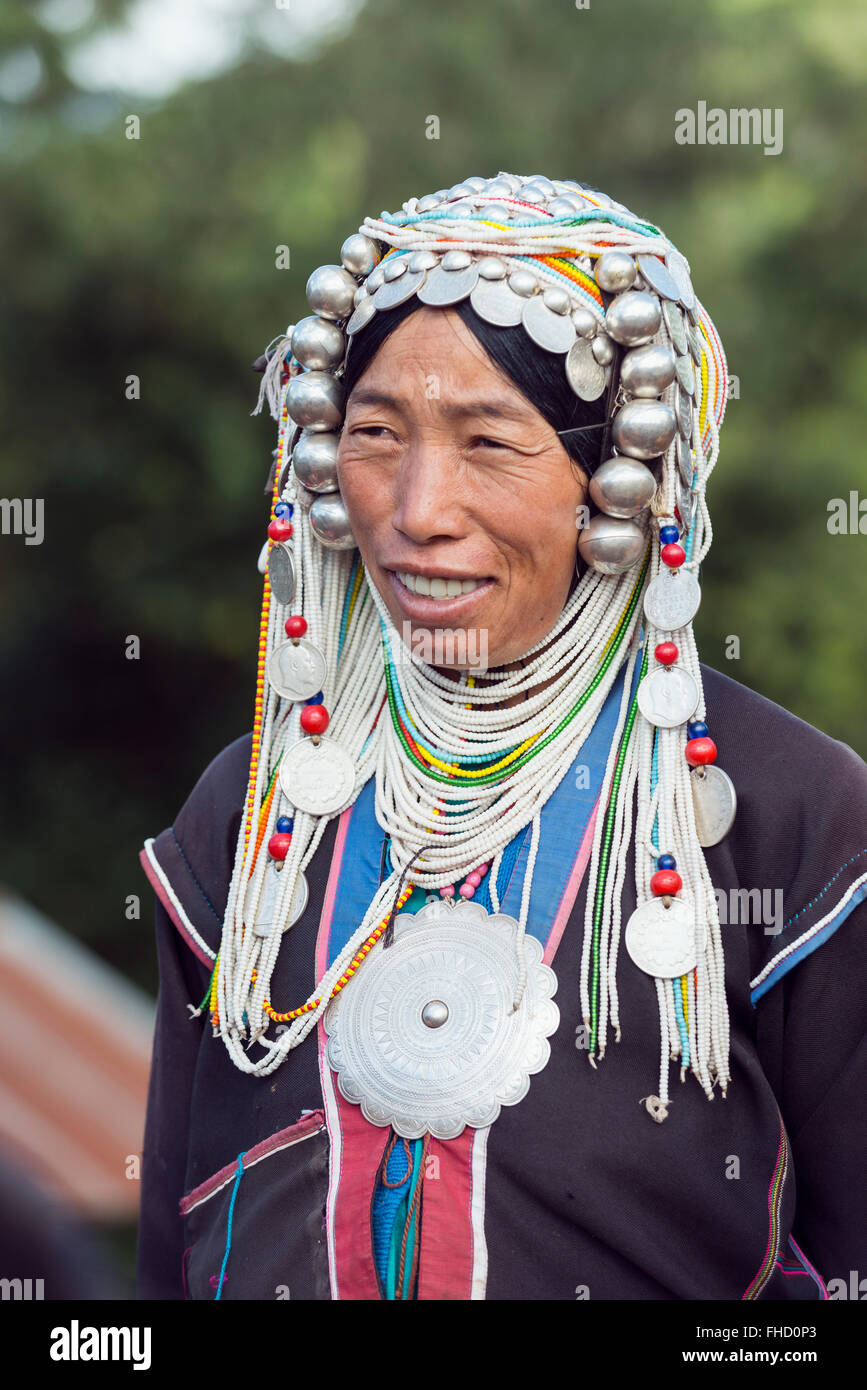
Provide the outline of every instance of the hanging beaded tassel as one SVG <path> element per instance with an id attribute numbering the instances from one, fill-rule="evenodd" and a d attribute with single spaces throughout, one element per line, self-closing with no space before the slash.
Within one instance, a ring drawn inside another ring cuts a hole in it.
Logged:
<path id="1" fill-rule="evenodd" d="M 687 264 L 659 230 L 607 196 L 572 183 L 502 174 L 493 180 L 474 179 L 366 222 L 341 248 L 342 266 L 322 266 L 309 278 L 307 295 L 315 315 L 292 326 L 267 355 L 260 400 L 280 416 L 262 610 L 250 778 L 209 1004 L 212 1023 L 240 1070 L 266 1076 L 310 1033 L 334 996 L 347 987 L 415 887 L 468 897 L 487 871 L 497 912 L 496 877 L 505 846 L 528 824 L 533 831 L 520 911 L 515 1009 L 527 976 L 521 938 L 526 927 L 542 807 L 570 769 L 618 677 L 625 682 L 593 830 L 579 993 L 591 1064 L 605 1056 L 609 1024 L 621 1038 L 616 972 L 622 934 L 634 962 L 654 977 L 660 1020 L 659 1094 L 642 1099 L 654 1120 L 668 1114 L 670 1060 L 692 1071 L 708 1096 L 728 1082 L 729 1031 L 716 900 L 699 839 L 690 770 L 714 761 L 690 616 L 665 629 L 671 598 L 687 595 L 713 537 L 704 489 L 717 457 L 727 382 L 725 358 L 713 325 L 692 291 Z M 375 313 L 415 294 L 426 304 L 470 303 L 489 322 L 522 322 L 538 347 L 563 353 L 575 395 L 591 401 L 608 389 L 615 456 L 597 470 L 589 490 L 600 511 L 581 532 L 578 546 L 588 565 L 552 630 L 513 672 L 489 671 L 483 686 L 448 679 L 406 649 L 358 555 L 335 479 L 344 358 L 352 337 Z M 280 1011 L 269 984 L 285 930 L 304 906 L 304 877 L 329 819 L 350 805 L 374 774 L 376 819 L 390 838 L 391 868 L 347 945 L 304 1003 Z M 619 913 L 634 825 L 637 911 L 671 911 L 666 930 L 690 915 L 689 941 L 659 967 L 696 955 L 677 975 L 655 972 L 661 958 Z M 298 759 L 325 747 L 336 780 L 351 767 L 338 806 L 316 811 L 302 793 Z M 281 694 L 279 663 L 290 646 L 323 677 L 315 695 Z M 692 681 L 698 694 L 690 720 L 663 718 L 668 697 Z M 623 510 L 623 487 L 638 503 Z M 657 477 L 641 460 L 659 461 Z"/>

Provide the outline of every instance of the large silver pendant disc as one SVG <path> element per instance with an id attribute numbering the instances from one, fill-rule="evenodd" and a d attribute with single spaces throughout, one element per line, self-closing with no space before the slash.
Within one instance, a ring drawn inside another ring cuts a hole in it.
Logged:
<path id="1" fill-rule="evenodd" d="M 284 753 L 279 766 L 279 781 L 285 796 L 296 809 L 314 815 L 330 815 L 345 808 L 351 800 L 355 786 L 355 766 L 349 754 L 337 740 L 320 734 L 317 745 L 309 738 L 302 739 Z"/>
<path id="2" fill-rule="evenodd" d="M 373 303 L 377 311 L 391 308 L 403 303 L 416 293 L 426 279 L 426 270 L 414 271 L 409 270 L 399 277 L 383 283 L 375 292 L 373 296 Z"/>
<path id="3" fill-rule="evenodd" d="M 308 699 L 323 689 L 328 667 L 321 651 L 307 638 L 290 639 L 275 648 L 268 662 L 268 677 L 272 686 L 280 696 L 294 702 Z"/>
<path id="4" fill-rule="evenodd" d="M 697 948 L 693 905 L 680 898 L 673 898 L 667 909 L 659 898 L 642 904 L 631 915 L 625 929 L 624 942 L 630 958 L 645 973 L 658 978 L 676 978 L 687 973 L 695 967 L 697 959 Z"/>
<path id="5" fill-rule="evenodd" d="M 428 273 L 425 283 L 417 292 L 419 300 L 424 304 L 441 306 L 459 302 L 472 293 L 479 279 L 478 261 L 474 262 L 462 269 L 447 270 L 440 264 Z"/>
<path id="6" fill-rule="evenodd" d="M 253 933 L 259 937 L 268 937 L 273 930 L 275 911 L 281 883 L 281 875 L 285 870 L 277 870 L 272 863 L 267 869 L 262 894 L 261 905 L 257 914 Z M 302 872 L 297 877 L 290 910 L 280 929 L 284 932 L 302 916 L 307 904 L 309 893 L 307 881 Z"/>
<path id="7" fill-rule="evenodd" d="M 581 399 L 589 402 L 597 399 L 605 389 L 607 372 L 605 368 L 598 363 L 593 353 L 591 342 L 579 337 L 566 356 L 566 374 L 573 392 Z"/>
<path id="8" fill-rule="evenodd" d="M 511 289 L 506 279 L 489 279 L 481 277 L 470 295 L 471 306 L 481 318 L 491 324 L 499 326 L 516 326 L 522 322 L 523 309 L 526 300 Z"/>
<path id="9" fill-rule="evenodd" d="M 656 576 L 648 587 L 644 597 L 644 612 L 649 622 L 659 631 L 675 631 L 687 625 L 698 610 L 701 599 L 701 591 L 697 580 L 691 571 L 680 569 L 665 571 Z"/>
<path id="10" fill-rule="evenodd" d="M 737 799 L 734 785 L 726 773 L 714 764 L 696 768 L 690 775 L 690 779 L 699 845 L 708 848 L 723 839 L 730 829 L 736 815 Z"/>
<path id="11" fill-rule="evenodd" d="M 329 1038 L 325 1057 L 345 1098 L 360 1105 L 368 1122 L 383 1127 L 391 1125 L 402 1138 L 418 1138 L 428 1132 L 437 1139 L 453 1139 L 468 1126 L 481 1129 L 495 1122 L 503 1105 L 517 1104 L 529 1090 L 530 1076 L 544 1069 L 551 1053 L 548 1038 L 559 1025 L 559 1011 L 552 999 L 558 985 L 553 971 L 542 963 L 542 947 L 536 938 L 526 935 L 523 947 L 527 963 L 527 986 L 517 1012 L 511 1012 L 518 981 L 515 920 L 506 914 L 489 915 L 478 903 L 448 907 L 442 901 L 396 917 L 394 943 L 385 951 L 380 940 L 352 980 L 330 1004 L 323 1021 Z"/>
<path id="12" fill-rule="evenodd" d="M 547 306 L 541 294 L 525 299 L 522 317 L 523 326 L 533 341 L 545 350 L 557 353 L 567 353 L 576 341 L 577 331 L 569 314 L 558 313 Z"/>
<path id="13" fill-rule="evenodd" d="M 286 606 L 292 602 L 295 590 L 295 574 L 291 550 L 285 543 L 273 543 L 268 557 L 267 566 L 270 586 L 277 602 Z"/>
<path id="14" fill-rule="evenodd" d="M 700 697 L 698 686 L 689 671 L 679 665 L 659 667 L 649 673 L 638 685 L 637 700 L 640 711 L 649 722 L 657 727 L 672 728 L 684 723 L 691 717 L 698 705 Z"/>

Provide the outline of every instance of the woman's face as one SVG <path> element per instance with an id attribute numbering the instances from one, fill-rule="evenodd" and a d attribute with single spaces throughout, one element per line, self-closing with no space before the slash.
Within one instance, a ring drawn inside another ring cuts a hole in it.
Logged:
<path id="1" fill-rule="evenodd" d="M 488 667 L 508 664 L 546 636 L 563 610 L 574 571 L 577 544 L 576 509 L 586 496 L 582 473 L 570 459 L 554 429 L 490 359 L 454 311 L 424 306 L 410 315 L 384 342 L 348 398 L 338 457 L 339 484 L 363 561 L 402 637 L 431 633 L 436 652 L 436 629 L 476 631 L 466 650 L 486 650 Z M 477 587 L 456 597 L 439 598 L 414 592 L 402 581 L 409 575 L 452 581 L 476 581 Z M 459 669 L 467 662 L 443 659 L 442 651 L 431 664 Z"/>

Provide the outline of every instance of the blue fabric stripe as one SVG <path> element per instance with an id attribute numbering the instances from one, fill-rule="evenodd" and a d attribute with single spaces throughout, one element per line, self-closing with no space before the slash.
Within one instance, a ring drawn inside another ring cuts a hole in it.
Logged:
<path id="1" fill-rule="evenodd" d="M 779 963 L 766 979 L 751 993 L 751 1002 L 754 1006 L 776 983 L 829 939 L 843 923 L 854 909 L 867 898 L 867 882 L 859 887 L 841 910 L 827 923 L 823 929 L 801 944 L 797 949 Z"/>

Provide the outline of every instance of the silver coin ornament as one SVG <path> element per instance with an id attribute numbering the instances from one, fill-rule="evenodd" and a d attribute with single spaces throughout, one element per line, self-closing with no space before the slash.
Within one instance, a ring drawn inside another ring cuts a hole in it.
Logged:
<path id="1" fill-rule="evenodd" d="M 303 486 L 314 492 L 332 492 L 338 490 L 337 461 L 339 434 L 332 432 L 303 431 L 293 451 L 292 460 L 296 477 Z"/>
<path id="2" fill-rule="evenodd" d="M 476 313 L 488 323 L 499 326 L 516 326 L 522 322 L 523 311 L 526 300 L 512 289 L 506 279 L 483 278 L 480 273 L 480 278 L 470 294 L 470 303 Z"/>
<path id="3" fill-rule="evenodd" d="M 276 647 L 269 658 L 268 667 L 268 678 L 272 687 L 282 698 L 295 702 L 307 700 L 324 688 L 327 671 L 327 664 L 321 651 L 308 638 L 289 639 Z"/>
<path id="4" fill-rule="evenodd" d="M 627 952 L 636 966 L 647 974 L 657 978 L 677 978 L 691 971 L 696 966 L 698 945 L 693 905 L 681 898 L 674 897 L 667 908 L 658 898 L 640 905 L 631 915 L 625 929 L 624 940 Z"/>
<path id="5" fill-rule="evenodd" d="M 605 367 L 598 362 L 593 350 L 593 343 L 584 338 L 577 338 L 568 352 L 565 364 L 566 375 L 573 392 L 581 399 L 588 402 L 598 399 L 606 388 L 608 373 Z"/>
<path id="6" fill-rule="evenodd" d="M 692 487 L 694 467 L 691 448 L 688 442 L 678 433 L 676 444 L 676 458 L 681 478 L 687 487 Z"/>
<path id="7" fill-rule="evenodd" d="M 699 844 L 703 847 L 710 847 L 722 840 L 731 828 L 735 818 L 737 806 L 736 790 L 729 776 L 714 763 L 693 769 L 690 775 L 690 782 Z"/>
<path id="8" fill-rule="evenodd" d="M 690 719 L 698 706 L 700 694 L 696 681 L 688 670 L 680 666 L 673 665 L 666 667 L 659 667 L 648 673 L 638 685 L 637 694 L 638 707 L 648 722 L 659 728 L 675 728 Z"/>
<path id="9" fill-rule="evenodd" d="M 680 291 L 677 283 L 664 263 L 657 257 L 653 255 L 638 255 L 637 260 L 637 265 L 645 282 L 660 296 L 670 301 L 677 301 L 680 295 Z"/>
<path id="10" fill-rule="evenodd" d="M 692 436 L 693 416 L 693 403 L 690 397 L 678 383 L 675 394 L 675 412 L 678 431 L 683 439 L 688 441 Z"/>
<path id="11" fill-rule="evenodd" d="M 282 605 L 292 604 L 295 590 L 295 576 L 293 559 L 291 550 L 287 544 L 275 541 L 271 546 L 267 561 L 267 569 L 271 591 L 277 602 Z"/>
<path id="12" fill-rule="evenodd" d="M 697 497 L 683 482 L 679 476 L 676 480 L 677 508 L 680 518 L 682 535 L 688 534 L 692 528 L 697 508 Z"/>
<path id="13" fill-rule="evenodd" d="M 683 316 L 679 307 L 669 301 L 664 301 L 662 307 L 665 321 L 676 352 L 681 355 L 685 354 L 689 351 L 689 347 L 684 324 Z"/>
<path id="14" fill-rule="evenodd" d="M 668 251 L 667 261 L 668 269 L 678 287 L 680 303 L 688 310 L 693 309 L 695 304 L 695 296 L 686 260 L 680 252 L 672 248 Z"/>
<path id="15" fill-rule="evenodd" d="M 369 322 L 375 316 L 376 310 L 373 294 L 360 300 L 354 311 L 346 324 L 346 334 L 350 338 Z"/>
<path id="16" fill-rule="evenodd" d="M 393 943 L 386 951 L 379 941 L 349 985 L 330 1004 L 323 1020 L 328 1039 L 326 1058 L 344 1098 L 359 1105 L 366 1120 L 379 1127 L 391 1126 L 403 1138 L 417 1138 L 426 1133 L 443 1140 L 457 1137 L 466 1127 L 484 1128 L 495 1122 L 503 1106 L 516 1105 L 528 1093 L 531 1076 L 545 1068 L 550 1056 L 549 1036 L 559 1027 L 559 1011 L 552 997 L 558 985 L 553 971 L 542 962 L 542 944 L 528 933 L 523 940 L 528 982 L 518 1010 L 511 1012 L 518 981 L 517 922 L 505 913 L 491 914 L 473 902 L 448 907 L 442 900 L 396 917 Z"/>
<path id="17" fill-rule="evenodd" d="M 373 297 L 374 307 L 379 311 L 395 307 L 411 298 L 421 287 L 425 281 L 427 272 L 421 271 L 408 271 L 399 277 L 388 280 L 377 289 Z M 406 270 L 406 261 L 403 266 Z"/>
<path id="18" fill-rule="evenodd" d="M 687 354 L 676 357 L 675 368 L 678 381 L 681 387 L 690 397 L 694 396 L 696 388 L 695 375 L 692 358 Z"/>
<path id="19" fill-rule="evenodd" d="M 275 914 L 283 870 L 278 870 L 272 862 L 266 871 L 261 904 L 255 920 L 254 933 L 257 937 L 267 937 L 273 933 Z M 306 908 L 309 892 L 307 881 L 303 873 L 299 873 L 296 882 L 289 911 L 281 926 L 281 932 L 288 930 L 303 914 Z"/>
<path id="20" fill-rule="evenodd" d="M 479 280 L 478 262 L 474 262 L 461 268 L 448 269 L 445 256 L 442 262 L 428 273 L 425 282 L 417 292 L 420 302 L 427 305 L 444 306 L 459 302 L 470 295 Z M 461 253 L 450 252 L 446 255 L 457 255 Z"/>
<path id="21" fill-rule="evenodd" d="M 309 738 L 302 739 L 284 753 L 279 766 L 279 779 L 281 788 L 288 801 L 298 810 L 314 815 L 332 815 L 344 809 L 352 799 L 355 786 L 355 767 L 349 754 L 337 740 L 326 735 L 320 735 L 316 744 Z"/>
<path id="22" fill-rule="evenodd" d="M 692 620 L 698 610 L 701 599 L 700 585 L 691 571 L 679 568 L 665 570 L 653 579 L 645 592 L 643 606 L 648 622 L 660 632 L 672 632 L 684 627 Z"/>

